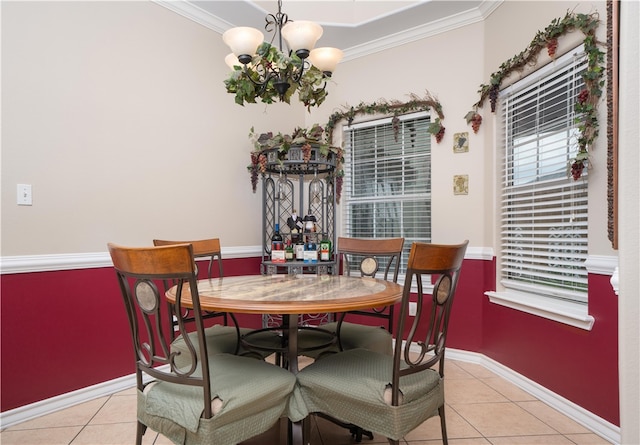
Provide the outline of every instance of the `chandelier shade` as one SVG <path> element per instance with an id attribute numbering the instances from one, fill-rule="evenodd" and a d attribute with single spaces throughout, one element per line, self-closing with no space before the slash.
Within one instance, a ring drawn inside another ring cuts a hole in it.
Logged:
<path id="1" fill-rule="evenodd" d="M 252 59 L 258 47 L 264 41 L 264 34 L 255 28 L 247 27 L 237 27 L 227 30 L 223 35 L 223 40 L 231 49 L 233 53 L 241 63 L 249 63 Z"/>
<path id="2" fill-rule="evenodd" d="M 233 53 L 229 53 L 225 58 L 225 62 L 230 69 L 234 70 L 236 66 L 240 69 L 242 68 L 242 64 L 239 61 L 237 56 Z"/>
<path id="3" fill-rule="evenodd" d="M 309 57 L 310 62 L 328 77 L 330 77 L 335 70 L 337 65 L 343 57 L 343 52 L 337 48 L 325 47 L 320 48 L 316 48 L 311 51 Z"/>
<path id="4" fill-rule="evenodd" d="M 290 50 L 303 60 L 308 57 L 310 52 L 314 47 L 317 41 L 323 35 L 323 30 L 321 26 L 311 21 L 297 21 L 286 23 L 281 30 L 282 36 L 287 43 Z"/>
<path id="5" fill-rule="evenodd" d="M 277 100 L 289 103 L 293 94 L 297 92 L 298 98 L 308 109 L 313 106 L 318 106 L 327 98 L 326 84 L 342 57 L 342 51 L 334 48 L 314 48 L 323 33 L 322 26 L 310 21 L 290 21 L 287 15 L 282 12 L 282 1 L 278 0 L 278 14 L 267 14 L 265 30 L 274 34 L 270 42 L 265 42 L 263 33 L 255 28 L 239 27 L 228 29 L 223 35 L 223 41 L 231 48 L 232 54 L 225 56 L 225 63 L 233 70 L 224 83 L 228 93 L 235 94 L 235 102 L 241 105 L 245 103 L 255 103 L 258 98 L 264 103 L 270 104 Z M 278 41 L 278 48 L 272 44 L 276 36 Z M 283 41 L 287 44 L 288 50 L 283 50 Z"/>

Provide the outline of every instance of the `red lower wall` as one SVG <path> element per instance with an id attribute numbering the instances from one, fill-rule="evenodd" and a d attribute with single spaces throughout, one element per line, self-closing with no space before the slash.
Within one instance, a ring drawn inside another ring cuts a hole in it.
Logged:
<path id="1" fill-rule="evenodd" d="M 620 426 L 618 364 L 618 300 L 606 275 L 589 274 L 589 313 L 595 320 L 592 330 L 588 331 L 491 303 L 485 295 L 485 291 L 495 289 L 495 261 L 465 260 L 461 274 L 449 328 L 447 347 L 481 353 L 541 385 L 615 425 Z"/>
<path id="2" fill-rule="evenodd" d="M 3 275 L 1 282 L 1 373 L 0 410 L 5 411 L 134 373 L 128 327 L 114 273 L 111 268 L 81 270 Z M 589 275 L 589 312 L 596 319 L 592 331 L 585 331 L 490 303 L 483 292 L 495 289 L 495 261 L 465 260 L 462 270 L 449 329 L 448 347 L 482 353 L 619 427 L 618 389 L 617 314 L 617 299 L 609 283 L 609 276 Z M 260 258 L 224 260 L 225 276 L 259 273 Z M 242 326 L 260 327 L 260 316 L 239 316 Z"/>
<path id="3" fill-rule="evenodd" d="M 100 268 L 66 271 L 10 274 L 2 275 L 0 283 L 0 345 L 1 357 L 0 408 L 2 412 L 134 373 L 133 354 L 127 319 L 113 268 Z M 259 273 L 260 259 L 224 259 L 225 276 Z M 260 327 L 260 316 L 239 317 L 241 324 L 250 327 Z M 207 268 L 203 266 L 199 269 L 204 272 Z"/>
<path id="4" fill-rule="evenodd" d="M 609 282 L 610 276 L 589 275 L 589 313 L 595 320 L 592 330 L 588 331 L 492 304 L 487 302 L 484 309 L 483 354 L 538 383 L 615 425 L 620 426 L 618 364 L 618 300 Z"/>

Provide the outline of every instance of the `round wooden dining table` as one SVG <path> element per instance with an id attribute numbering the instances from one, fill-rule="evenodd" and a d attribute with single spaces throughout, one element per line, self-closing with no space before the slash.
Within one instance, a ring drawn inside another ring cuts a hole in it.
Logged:
<path id="1" fill-rule="evenodd" d="M 296 374 L 298 368 L 297 360 L 298 350 L 297 337 L 298 317 L 302 314 L 313 314 L 327 312 L 343 312 L 361 309 L 377 308 L 397 303 L 402 298 L 402 286 L 396 283 L 368 277 L 359 278 L 340 275 L 288 275 L 260 275 L 238 276 L 199 280 L 198 289 L 201 310 L 253 314 L 276 314 L 285 316 L 288 327 L 288 368 Z M 189 290 L 186 285 L 183 289 L 182 304 L 186 307 L 192 307 Z M 168 302 L 176 303 L 176 286 L 167 291 Z"/>

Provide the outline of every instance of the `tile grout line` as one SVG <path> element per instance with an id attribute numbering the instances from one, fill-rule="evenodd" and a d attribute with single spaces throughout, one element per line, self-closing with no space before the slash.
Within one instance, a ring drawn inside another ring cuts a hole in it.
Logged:
<path id="1" fill-rule="evenodd" d="M 96 417 L 99 411 L 104 408 L 109 401 L 113 397 L 113 393 L 107 397 L 107 398 L 95 411 L 91 417 L 82 426 L 78 432 L 71 440 L 68 445 L 73 445 L 73 443 L 80 435 L 85 429 L 91 421 L 92 420 Z"/>

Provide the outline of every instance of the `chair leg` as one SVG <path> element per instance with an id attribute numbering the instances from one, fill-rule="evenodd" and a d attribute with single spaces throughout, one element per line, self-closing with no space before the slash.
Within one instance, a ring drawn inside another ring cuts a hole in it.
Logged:
<path id="1" fill-rule="evenodd" d="M 438 408 L 439 415 L 441 423 L 441 429 L 442 435 L 443 445 L 448 445 L 448 440 L 446 428 L 445 411 L 445 405 L 443 404 L 442 406 Z"/>
<path id="2" fill-rule="evenodd" d="M 399 445 L 399 441 L 398 440 L 388 439 L 388 441 L 390 444 L 391 445 Z"/>
<path id="3" fill-rule="evenodd" d="M 137 422 L 136 439 L 136 445 L 141 445 L 142 443 L 142 437 L 145 433 L 147 428 L 148 427 L 139 421 Z"/>
<path id="4" fill-rule="evenodd" d="M 303 444 L 304 426 L 302 421 L 298 422 L 289 422 L 288 435 L 288 442 L 286 443 L 293 444 Z"/>
<path id="5" fill-rule="evenodd" d="M 349 428 L 349 430 L 356 443 L 358 443 L 362 442 L 362 439 L 363 435 L 367 437 L 371 440 L 373 440 L 373 433 L 369 431 L 365 430 L 358 426 L 352 425 L 347 425 L 346 428 Z"/>
<path id="6" fill-rule="evenodd" d="M 306 418 L 302 420 L 303 424 L 303 429 L 302 433 L 303 439 L 303 444 L 306 445 L 310 445 L 311 443 L 311 418 L 312 417 L 308 416 Z"/>
<path id="7" fill-rule="evenodd" d="M 318 416 L 324 418 L 337 425 L 348 430 L 356 443 L 362 442 L 363 435 L 367 437 L 371 440 L 373 440 L 374 436 L 372 432 L 364 429 L 356 425 L 348 423 L 342 422 L 328 415 L 321 413 L 314 413 Z"/>

